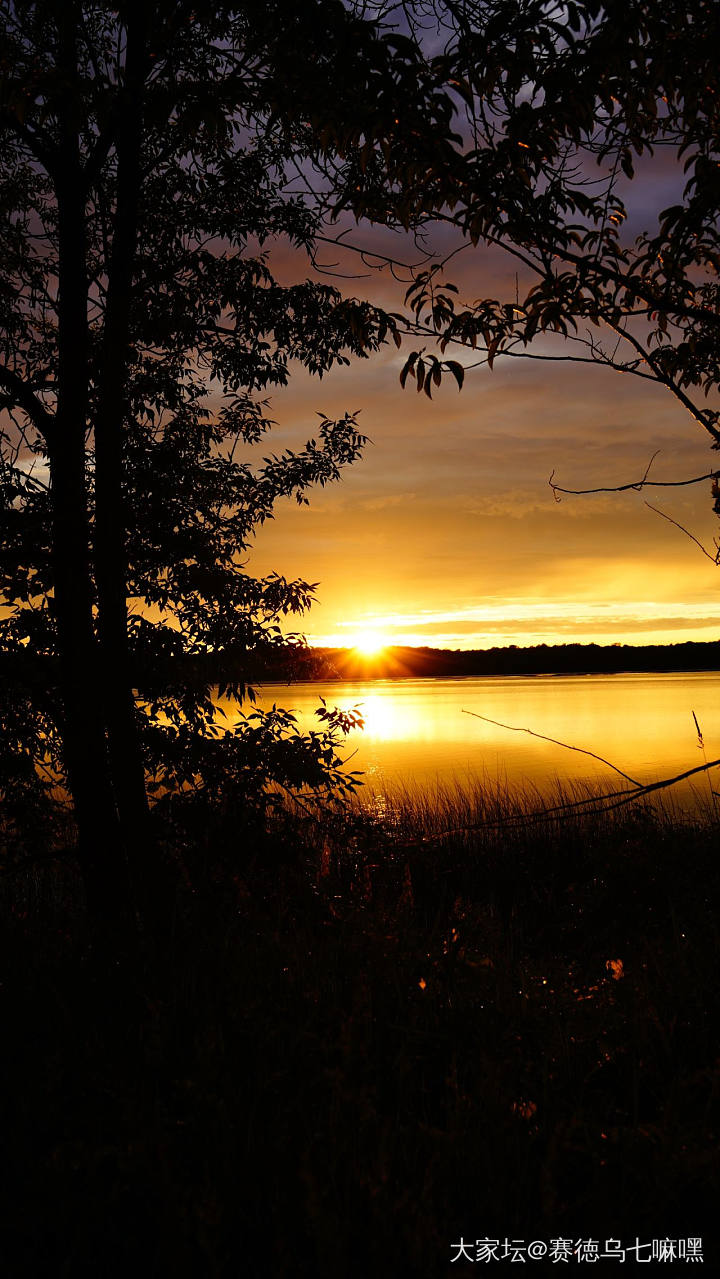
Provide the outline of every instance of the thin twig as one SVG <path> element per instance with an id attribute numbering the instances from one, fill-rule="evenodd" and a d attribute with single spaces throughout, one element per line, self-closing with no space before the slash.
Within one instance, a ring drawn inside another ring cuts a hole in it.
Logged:
<path id="1" fill-rule="evenodd" d="M 661 516 L 676 527 L 694 542 L 702 552 L 713 564 L 717 565 L 720 561 L 720 546 L 713 556 L 692 533 L 686 528 L 660 509 L 645 501 L 645 505 L 651 510 Z"/>
<path id="2" fill-rule="evenodd" d="M 524 812 L 494 821 L 479 822 L 448 829 L 422 839 L 421 843 L 431 843 L 450 836 L 486 829 L 495 829 L 533 824 L 570 815 L 581 808 L 580 816 L 596 815 L 613 811 L 649 794 L 669 787 L 700 773 L 708 772 L 711 768 L 720 766 L 720 759 L 716 759 L 670 778 L 624 791 L 612 792 L 604 795 L 594 796 L 534 812 Z M 617 801 L 610 804 L 606 802 L 611 799 Z"/>
<path id="3" fill-rule="evenodd" d="M 642 784 L 606 759 L 589 750 L 566 743 L 522 726 L 511 726 L 474 712 L 462 709 L 462 712 L 509 731 L 521 732 L 573 751 L 587 755 L 608 766 L 639 789 Z"/>

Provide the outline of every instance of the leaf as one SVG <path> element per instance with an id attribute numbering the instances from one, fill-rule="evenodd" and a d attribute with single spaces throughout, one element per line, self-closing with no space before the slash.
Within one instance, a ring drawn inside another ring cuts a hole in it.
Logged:
<path id="1" fill-rule="evenodd" d="M 463 387 L 465 372 L 463 365 L 456 361 L 447 361 L 446 366 L 448 370 L 456 380 L 459 391 Z"/>
<path id="2" fill-rule="evenodd" d="M 408 376 L 412 373 L 415 361 L 415 352 L 408 357 L 401 371 L 399 379 L 401 386 L 404 390 Z"/>

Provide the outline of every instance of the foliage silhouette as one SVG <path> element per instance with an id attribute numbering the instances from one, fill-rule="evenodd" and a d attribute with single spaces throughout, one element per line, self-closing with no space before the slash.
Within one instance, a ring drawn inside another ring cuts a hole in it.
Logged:
<path id="1" fill-rule="evenodd" d="M 718 7 L 701 0 L 657 6 L 644 0 L 578 0 L 558 8 L 539 0 L 422 0 L 404 7 L 407 43 L 425 54 L 426 78 L 455 96 L 455 130 L 435 139 L 431 153 L 426 136 L 389 138 L 380 147 L 370 138 L 346 153 L 334 213 L 350 207 L 357 217 L 427 232 L 439 223 L 453 228 L 465 247 L 487 247 L 506 253 L 516 275 L 512 295 L 462 300 L 449 260 L 427 262 L 415 270 L 405 298 L 411 314 L 408 332 L 430 344 L 409 353 L 401 377 L 429 396 L 449 373 L 462 388 L 465 368 L 509 358 L 573 361 L 604 367 L 663 386 L 720 447 L 720 321 L 718 316 L 720 253 L 720 114 L 715 57 L 720 27 Z M 678 193 L 666 208 L 646 180 L 654 171 Z M 445 358 L 456 345 L 478 354 L 473 363 Z"/>
<path id="2" fill-rule="evenodd" d="M 258 12 L 248 4 L 35 3 L 5 0 L 0 7 L 3 37 L 0 95 L 0 291 L 2 295 L 2 542 L 3 658 L 14 679 L 10 755 L 25 762 L 5 772 L 6 795 L 26 793 L 44 761 L 72 795 L 86 886 L 101 915 L 152 908 L 165 889 L 149 826 L 148 793 L 212 798 L 228 786 L 252 809 L 267 802 L 268 786 L 353 788 L 338 768 L 342 723 L 327 717 L 320 732 L 302 738 L 290 716 L 274 709 L 220 730 L 202 658 L 213 657 L 215 675 L 233 667 L 221 691 L 237 703 L 250 696 L 265 654 L 281 643 L 280 621 L 307 608 L 315 586 L 275 575 L 256 580 L 246 570 L 244 556 L 278 500 L 336 480 L 365 443 L 353 414 L 322 422 L 304 448 L 253 460 L 253 451 L 272 426 L 264 390 L 287 383 L 293 362 L 318 375 L 371 352 L 396 333 L 394 318 L 315 279 L 282 285 L 273 274 L 268 246 L 288 243 L 298 254 L 311 252 L 322 210 L 293 192 L 291 180 L 308 155 L 307 129 L 291 108 L 304 57 L 323 71 L 315 90 L 322 96 L 352 89 L 356 102 L 370 73 L 386 72 L 398 55 L 373 25 L 353 18 L 333 0 L 299 11 L 282 0 Z M 355 71 L 349 80 L 342 59 L 352 45 Z M 38 728 L 31 748 L 18 724 Z M 278 105 L 277 84 L 290 99 Z"/>

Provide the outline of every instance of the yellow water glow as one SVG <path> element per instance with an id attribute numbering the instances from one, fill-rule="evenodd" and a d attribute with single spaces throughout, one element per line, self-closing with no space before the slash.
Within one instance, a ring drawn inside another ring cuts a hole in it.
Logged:
<path id="1" fill-rule="evenodd" d="M 385 685 L 380 693 L 372 693 L 363 697 L 360 706 L 364 721 L 364 739 L 380 742 L 417 741 L 427 738 L 429 733 L 434 736 L 433 727 L 423 709 L 411 702 L 393 697 L 393 687 L 390 683 Z"/>

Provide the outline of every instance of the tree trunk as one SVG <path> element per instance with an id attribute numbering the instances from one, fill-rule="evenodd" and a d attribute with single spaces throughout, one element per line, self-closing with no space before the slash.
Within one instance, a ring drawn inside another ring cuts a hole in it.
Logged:
<path id="1" fill-rule="evenodd" d="M 128 9 L 125 81 L 116 134 L 117 186 L 111 256 L 109 264 L 95 434 L 95 577 L 98 595 L 98 629 L 102 667 L 102 686 L 108 735 L 111 770 L 122 837 L 127 852 L 134 898 L 142 913 L 156 929 L 167 912 L 169 894 L 150 828 L 143 755 L 138 729 L 128 638 L 126 533 L 128 514 L 123 494 L 123 438 L 127 409 L 127 368 L 130 338 L 132 288 L 136 253 L 140 193 L 143 90 L 146 67 L 145 12 L 141 4 Z"/>
<path id="2" fill-rule="evenodd" d="M 58 362 L 56 428 L 50 454 L 55 617 L 57 626 L 64 716 L 63 734 L 68 777 L 78 826 L 79 850 L 91 912 L 98 920 L 129 924 L 131 919 L 126 860 L 122 854 L 118 816 L 111 783 L 105 728 L 100 708 L 98 650 L 93 625 L 85 451 L 88 404 L 88 341 L 85 201 L 77 125 L 72 118 L 73 108 L 70 104 L 63 116 L 57 182 L 59 262 L 58 321 Z M 61 27 L 60 60 L 72 83 L 76 75 L 75 40 L 72 14 L 65 10 Z"/>
<path id="3" fill-rule="evenodd" d="M 60 429 L 60 438 L 50 457 L 53 523 L 54 609 L 57 628 L 63 710 L 63 739 L 65 760 L 78 830 L 79 852 L 91 915 L 106 919 L 128 914 L 126 875 L 120 853 L 119 824 L 110 781 L 105 729 L 99 712 L 97 646 L 93 635 L 88 550 L 88 530 L 84 476 L 84 433 Z M 58 428 L 65 415 L 58 392 Z"/>

